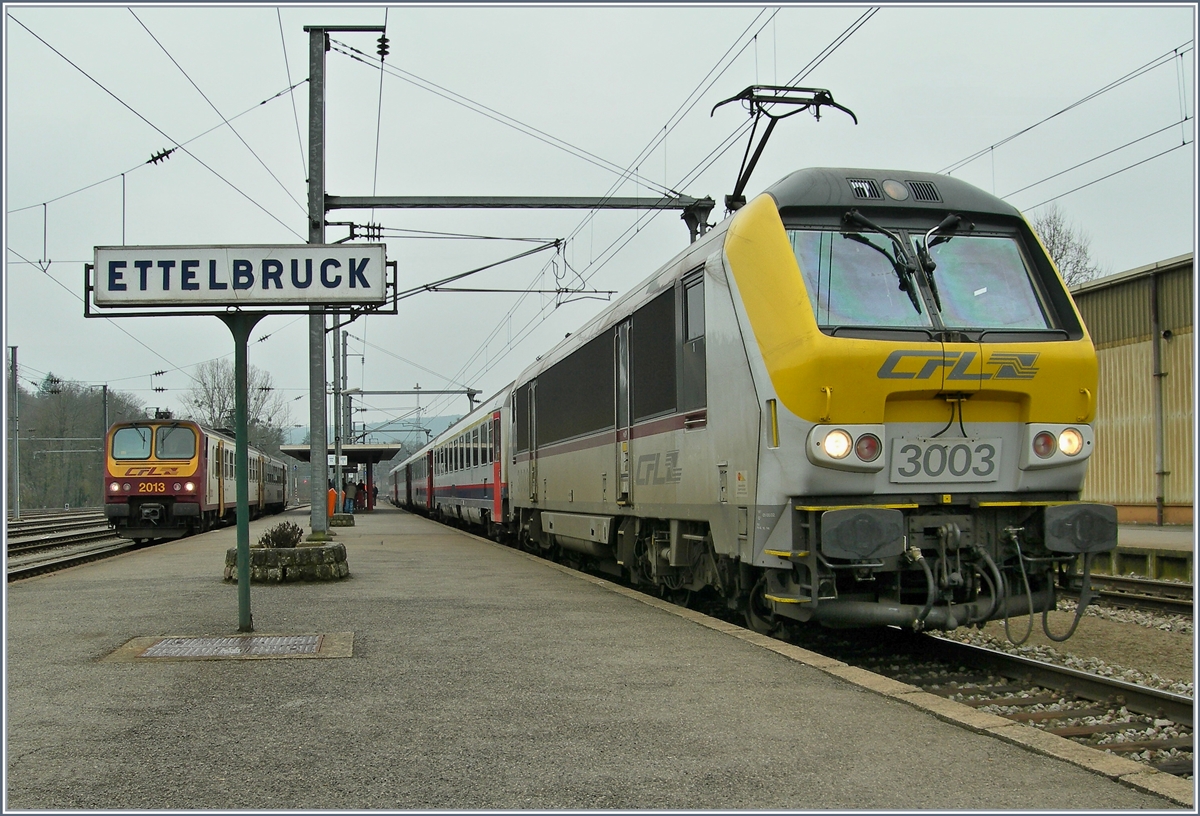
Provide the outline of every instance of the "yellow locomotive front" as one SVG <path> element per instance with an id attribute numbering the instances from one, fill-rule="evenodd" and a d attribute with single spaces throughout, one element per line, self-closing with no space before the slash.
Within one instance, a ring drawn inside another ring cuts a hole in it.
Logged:
<path id="1" fill-rule="evenodd" d="M 105 513 L 120 535 L 131 539 L 179 538 L 197 529 L 202 517 L 201 501 L 204 494 L 204 471 L 201 466 L 203 432 L 195 422 L 170 420 L 147 420 L 116 423 L 110 428 L 106 442 Z"/>
<path id="2" fill-rule="evenodd" d="M 725 242 L 727 260 L 752 338 L 746 342 L 762 400 L 763 439 L 757 489 L 759 506 L 787 505 L 774 529 L 759 525 L 755 562 L 767 569 L 753 600 L 761 619 L 779 616 L 834 626 L 891 625 L 944 629 L 1053 608 L 1056 576 L 1116 544 L 1115 508 L 1078 502 L 1092 448 L 1097 366 L 1091 339 L 1044 247 L 1018 211 L 998 199 L 951 177 L 889 171 L 818 169 L 794 172 L 737 213 Z"/>

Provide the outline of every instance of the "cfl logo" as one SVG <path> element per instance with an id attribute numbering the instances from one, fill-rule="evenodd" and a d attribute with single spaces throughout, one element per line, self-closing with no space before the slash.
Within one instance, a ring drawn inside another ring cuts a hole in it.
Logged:
<path id="1" fill-rule="evenodd" d="M 1038 371 L 1036 364 L 1039 353 L 996 352 L 989 355 L 983 364 L 984 370 L 977 374 L 967 373 L 976 359 L 977 352 L 906 350 L 901 349 L 890 354 L 876 374 L 879 379 L 926 380 L 942 369 L 950 368 L 945 377 L 945 381 L 1018 380 L 1033 380 Z"/>

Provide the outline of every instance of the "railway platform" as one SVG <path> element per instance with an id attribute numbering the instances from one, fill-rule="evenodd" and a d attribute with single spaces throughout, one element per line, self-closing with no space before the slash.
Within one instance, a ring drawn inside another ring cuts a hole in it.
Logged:
<path id="1" fill-rule="evenodd" d="M 237 633 L 237 587 L 222 580 L 225 550 L 234 544 L 234 529 L 219 530 L 11 584 L 7 588 L 6 810 L 316 810 L 545 810 L 582 809 L 731 810 L 1192 810 L 1192 784 L 941 698 L 383 505 L 335 532 L 347 549 L 350 578 L 338 581 L 252 585 L 251 602 L 257 641 L 286 644 L 276 652 L 257 651 Z M 251 523 L 251 540 L 283 519 L 305 524 L 305 515 L 294 512 Z M 171 648 L 203 639 L 220 645 L 199 659 Z"/>
<path id="2" fill-rule="evenodd" d="M 1093 572 L 1118 576 L 1130 574 L 1157 580 L 1171 580 L 1194 582 L 1195 531 L 1193 526 L 1173 525 L 1162 526 L 1127 524 L 1118 527 L 1118 545 L 1115 551 L 1097 556 Z"/>

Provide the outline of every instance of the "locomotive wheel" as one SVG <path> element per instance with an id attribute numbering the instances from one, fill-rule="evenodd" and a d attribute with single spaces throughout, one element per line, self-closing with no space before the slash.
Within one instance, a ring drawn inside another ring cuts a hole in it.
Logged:
<path id="1" fill-rule="evenodd" d="M 764 596 L 766 584 L 766 578 L 764 574 L 754 586 L 747 599 L 744 612 L 747 627 L 756 632 L 769 635 L 777 628 L 777 624 L 774 620 L 774 614 Z"/>
<path id="2" fill-rule="evenodd" d="M 693 594 L 691 590 L 684 588 L 673 590 L 664 590 L 664 598 L 674 604 L 685 608 L 689 608 Z"/>

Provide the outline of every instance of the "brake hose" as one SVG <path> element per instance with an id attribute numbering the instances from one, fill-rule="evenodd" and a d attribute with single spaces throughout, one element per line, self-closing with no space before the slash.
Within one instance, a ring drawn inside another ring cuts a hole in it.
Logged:
<path id="1" fill-rule="evenodd" d="M 1048 620 L 1048 609 L 1043 611 L 1042 620 L 1044 633 L 1051 640 L 1055 642 L 1064 642 L 1072 636 L 1078 625 L 1087 606 L 1093 598 L 1090 586 L 1090 579 L 1093 553 L 1089 552 L 1084 554 L 1084 574 L 1075 616 L 1070 628 L 1065 635 L 1059 637 L 1054 635 L 1049 631 Z"/>

